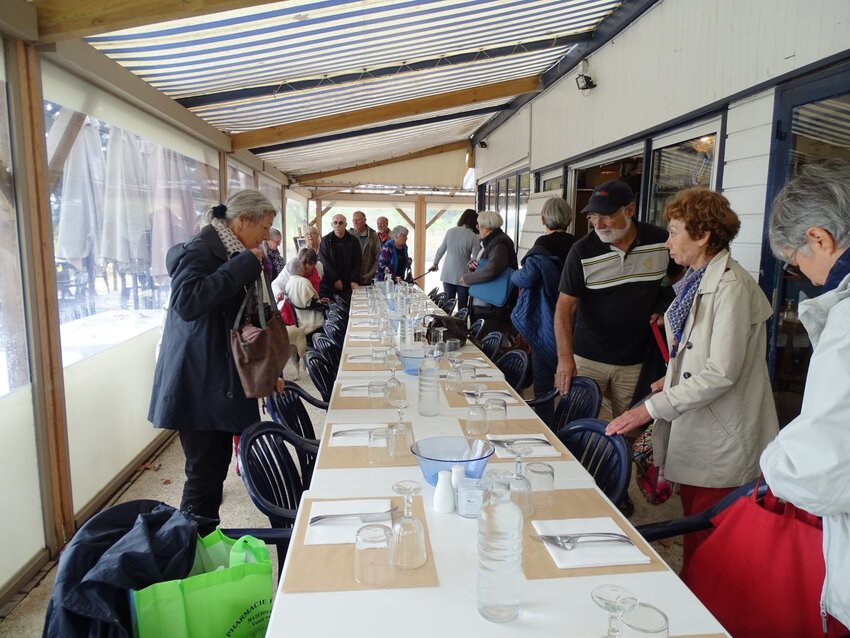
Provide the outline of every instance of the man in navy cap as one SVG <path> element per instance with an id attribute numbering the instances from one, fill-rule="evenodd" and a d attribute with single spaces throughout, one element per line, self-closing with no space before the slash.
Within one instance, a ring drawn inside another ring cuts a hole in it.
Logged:
<path id="1" fill-rule="evenodd" d="M 671 265 L 675 267 L 664 244 L 667 238 L 666 230 L 634 220 L 636 209 L 632 187 L 621 181 L 609 181 L 596 187 L 587 205 L 581 212 L 587 215 L 589 226 L 594 230 L 574 244 L 567 258 L 560 281 L 560 293 L 555 316 L 555 331 L 558 354 L 555 387 L 563 393 L 568 392 L 573 375 L 592 377 L 611 398 L 613 418 L 630 407 L 651 336 L 650 319 L 660 316 L 672 300 L 671 290 L 661 285 Z"/>

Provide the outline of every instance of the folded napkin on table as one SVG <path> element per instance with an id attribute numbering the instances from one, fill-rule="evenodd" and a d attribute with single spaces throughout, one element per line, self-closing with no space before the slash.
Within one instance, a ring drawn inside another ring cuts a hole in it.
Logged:
<path id="1" fill-rule="evenodd" d="M 354 544 L 357 530 L 365 524 L 358 517 L 351 517 L 325 521 L 307 527 L 304 544 L 308 545 L 327 544 Z M 330 501 L 312 501 L 308 519 L 318 515 L 331 514 L 385 512 L 391 508 L 391 503 L 389 499 L 367 499 L 362 500 Z M 392 514 L 386 513 L 386 520 L 372 521 L 392 527 Z"/>
<path id="2" fill-rule="evenodd" d="M 368 386 L 340 386 L 340 395 L 348 398 L 361 397 L 368 397 Z"/>
<path id="3" fill-rule="evenodd" d="M 493 391 L 489 392 L 485 391 L 480 394 L 480 402 L 483 404 L 488 398 L 500 399 L 504 400 L 508 405 L 519 403 L 518 399 L 512 395 Z M 469 404 L 472 405 L 476 403 L 475 397 L 469 394 L 463 393 L 464 396 Z"/>
<path id="4" fill-rule="evenodd" d="M 329 439 L 329 447 L 368 446 L 369 433 L 365 431 L 361 432 L 359 430 L 382 428 L 388 427 L 387 423 L 337 423 L 331 424 L 332 430 Z M 358 430 L 353 433 L 334 437 L 333 433 L 350 430 Z"/>
<path id="5" fill-rule="evenodd" d="M 646 564 L 650 562 L 650 558 L 634 545 L 618 542 L 580 542 L 571 550 L 564 550 L 548 543 L 543 543 L 559 569 L 594 567 L 614 565 Z M 574 534 L 593 532 L 609 532 L 623 534 L 623 530 L 609 517 L 551 520 L 532 520 L 532 526 L 539 535 L 551 535 Z"/>
<path id="6" fill-rule="evenodd" d="M 519 445 L 524 445 L 530 450 L 529 454 L 523 456 L 523 458 L 536 457 L 546 457 L 559 456 L 560 454 L 551 444 L 544 434 L 531 434 L 516 433 L 512 434 L 488 434 L 487 439 L 492 441 L 505 440 L 510 440 L 519 438 L 526 439 L 537 439 L 549 444 L 545 445 L 523 441 L 518 442 Z M 516 458 L 506 449 L 500 445 L 495 445 L 495 453 L 498 458 Z"/>

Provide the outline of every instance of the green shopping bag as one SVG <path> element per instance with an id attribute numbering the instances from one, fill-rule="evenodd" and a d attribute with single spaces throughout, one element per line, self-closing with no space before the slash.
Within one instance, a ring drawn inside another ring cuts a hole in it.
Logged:
<path id="1" fill-rule="evenodd" d="M 137 591 L 130 592 L 135 637 L 140 638 L 215 638 L 262 638 L 265 634 L 272 606 L 272 582 L 270 557 L 265 543 L 251 536 L 244 536 L 236 540 L 227 537 L 218 530 L 198 540 L 195 561 L 187 578 L 158 583 Z"/>

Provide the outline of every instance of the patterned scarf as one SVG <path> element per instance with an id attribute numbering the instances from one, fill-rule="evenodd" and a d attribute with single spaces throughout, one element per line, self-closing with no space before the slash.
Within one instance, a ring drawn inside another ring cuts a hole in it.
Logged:
<path id="1" fill-rule="evenodd" d="M 676 296 L 666 313 L 667 318 L 673 333 L 673 341 L 671 345 L 671 357 L 675 357 L 683 333 L 683 329 L 703 276 L 708 264 L 697 270 L 688 269 L 682 279 L 673 285 Z"/>
<path id="2" fill-rule="evenodd" d="M 229 258 L 233 258 L 239 253 L 245 250 L 245 247 L 229 227 L 223 220 L 217 218 L 213 218 L 210 223 L 216 231 L 224 246 Z"/>

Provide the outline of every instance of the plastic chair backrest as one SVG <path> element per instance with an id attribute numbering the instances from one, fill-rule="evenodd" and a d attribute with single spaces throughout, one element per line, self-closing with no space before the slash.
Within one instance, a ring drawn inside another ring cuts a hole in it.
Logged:
<path id="1" fill-rule="evenodd" d="M 501 344 L 502 338 L 501 332 L 494 331 L 487 334 L 486 336 L 479 340 L 479 347 L 484 355 L 489 359 L 493 360 Z"/>
<path id="2" fill-rule="evenodd" d="M 434 304 L 440 307 L 442 303 L 446 300 L 446 293 L 444 292 L 439 292 L 433 299 Z"/>
<path id="3" fill-rule="evenodd" d="M 443 301 L 440 305 L 441 310 L 446 313 L 450 315 L 453 311 L 456 304 L 456 298 L 448 298 Z"/>
<path id="4" fill-rule="evenodd" d="M 343 347 L 345 335 L 345 329 L 340 319 L 333 318 L 329 318 L 325 321 L 324 328 L 324 333 L 328 336 L 341 348 Z"/>
<path id="5" fill-rule="evenodd" d="M 313 335 L 312 341 L 313 347 L 321 353 L 332 367 L 338 369 L 341 359 L 342 348 L 332 339 L 327 334 L 317 333 Z"/>
<path id="6" fill-rule="evenodd" d="M 601 419 L 587 418 L 573 421 L 557 432 L 558 437 L 582 465 L 593 477 L 600 490 L 617 506 L 626 496 L 631 475 L 631 457 L 628 444 L 622 435 L 606 436 L 605 431 L 607 423 Z"/>
<path id="7" fill-rule="evenodd" d="M 480 332 L 484 325 L 485 319 L 479 318 L 472 322 L 469 328 L 469 335 L 474 339 L 478 339 Z"/>
<path id="8" fill-rule="evenodd" d="M 598 385 L 594 380 L 588 377 L 576 376 L 572 380 L 569 392 L 561 397 L 556 408 L 555 415 L 552 426 L 553 431 L 557 433 L 568 424 L 578 419 L 597 418 L 601 409 L 602 395 Z"/>
<path id="9" fill-rule="evenodd" d="M 429 300 L 434 301 L 436 296 L 440 293 L 439 287 L 434 287 L 428 294 Z"/>
<path id="10" fill-rule="evenodd" d="M 495 363 L 498 368 L 502 371 L 505 377 L 505 381 L 515 390 L 519 392 L 528 370 L 529 361 L 527 353 L 521 350 L 511 350 L 498 359 Z"/>
<path id="11" fill-rule="evenodd" d="M 247 492 L 257 508 L 268 517 L 272 528 L 291 527 L 304 490 L 303 483 L 287 446 L 284 428 L 280 424 L 266 421 L 253 424 L 241 433 L 238 453 L 241 467 L 241 476 Z"/>
<path id="12" fill-rule="evenodd" d="M 287 431 L 284 436 L 285 440 L 294 448 L 298 459 L 302 483 L 305 490 L 310 488 L 312 478 L 318 453 L 319 441 L 315 439 L 312 423 L 300 398 L 296 393 L 285 391 L 281 394 L 276 393 L 271 397 L 267 398 L 266 403 L 272 419 Z"/>
<path id="13" fill-rule="evenodd" d="M 335 371 L 324 356 L 320 352 L 313 350 L 308 350 L 304 356 L 304 360 L 306 369 L 310 378 L 322 397 L 323 401 L 329 402 L 331 397 L 332 388 L 335 380 Z"/>
<path id="14" fill-rule="evenodd" d="M 456 318 L 461 319 L 467 319 L 469 311 L 468 308 L 461 308 L 461 309 L 457 311 L 454 315 Z M 482 324 L 483 326 L 483 321 Z"/>

